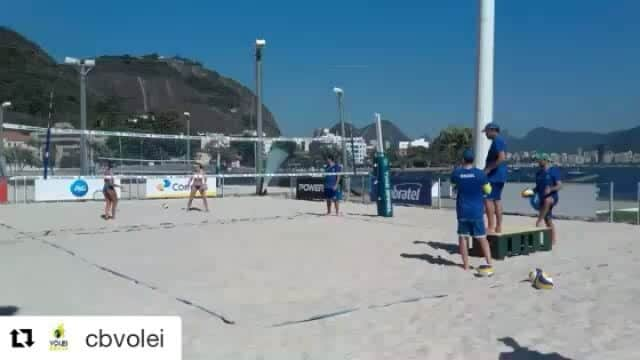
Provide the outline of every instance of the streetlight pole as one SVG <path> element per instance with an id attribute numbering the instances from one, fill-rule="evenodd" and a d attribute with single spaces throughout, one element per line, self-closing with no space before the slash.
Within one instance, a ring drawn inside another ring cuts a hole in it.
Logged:
<path id="1" fill-rule="evenodd" d="M 494 71 L 494 47 L 495 25 L 495 0 L 480 0 L 479 19 L 477 69 L 477 82 L 476 113 L 474 137 L 475 166 L 479 168 L 484 168 L 485 157 L 488 152 L 490 144 L 482 132 L 485 126 L 492 121 L 493 113 Z"/>
<path id="2" fill-rule="evenodd" d="M 82 132 L 81 131 L 80 148 L 80 175 L 88 175 L 87 156 L 87 136 L 86 132 L 87 128 L 87 114 L 86 110 L 87 106 L 86 101 L 86 93 L 87 75 L 92 70 L 95 65 L 95 60 L 91 59 L 79 59 L 66 56 L 65 61 L 66 64 L 75 66 L 79 70 L 80 80 L 80 125 Z"/>
<path id="3" fill-rule="evenodd" d="M 186 160 L 187 168 L 189 168 L 189 165 L 191 161 L 191 146 L 190 135 L 191 131 L 190 122 L 191 115 L 190 112 L 184 112 L 184 115 L 186 119 L 187 129 L 187 139 L 186 156 Z"/>
<path id="4" fill-rule="evenodd" d="M 0 176 L 6 176 L 5 160 L 4 151 L 4 133 L 3 129 L 4 117 L 4 113 L 5 109 L 12 106 L 11 102 L 5 100 L 0 106 Z"/>
<path id="5" fill-rule="evenodd" d="M 338 112 L 339 120 L 341 128 L 341 139 L 342 157 L 343 171 L 346 172 L 348 165 L 346 143 L 346 136 L 344 118 L 344 93 L 343 89 L 335 87 L 333 92 L 337 95 L 338 107 Z M 346 198 L 348 199 L 350 192 L 350 182 L 348 177 L 345 177 L 344 180 L 345 187 L 344 192 Z"/>
<path id="6" fill-rule="evenodd" d="M 263 135 L 262 112 L 262 50 L 266 45 L 266 41 L 263 39 L 256 39 L 256 54 L 255 52 L 256 59 L 256 95 L 257 99 L 256 104 L 256 119 L 257 143 L 255 155 L 255 162 L 256 172 L 260 174 L 263 172 L 262 160 L 263 144 Z M 257 195 L 262 195 L 263 182 L 261 177 L 258 177 L 256 183 L 256 191 Z"/>

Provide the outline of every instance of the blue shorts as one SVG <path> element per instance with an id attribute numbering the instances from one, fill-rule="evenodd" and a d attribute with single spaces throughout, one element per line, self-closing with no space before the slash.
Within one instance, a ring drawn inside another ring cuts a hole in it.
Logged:
<path id="1" fill-rule="evenodd" d="M 484 219 L 458 219 L 458 236 L 464 236 L 476 238 L 486 237 L 486 231 L 484 221 Z"/>
<path id="2" fill-rule="evenodd" d="M 491 200 L 498 201 L 502 200 L 501 199 L 502 192 L 505 184 L 504 182 L 491 182 L 490 184 L 492 189 L 490 194 L 486 196 L 486 199 Z"/>
<path id="3" fill-rule="evenodd" d="M 341 191 L 339 190 L 335 190 L 329 187 L 325 187 L 324 191 L 324 195 L 327 200 L 334 200 L 336 201 L 341 200 Z"/>

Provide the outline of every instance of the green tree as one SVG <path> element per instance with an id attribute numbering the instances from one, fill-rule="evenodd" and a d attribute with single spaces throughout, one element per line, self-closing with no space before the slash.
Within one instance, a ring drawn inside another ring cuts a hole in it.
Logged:
<path id="1" fill-rule="evenodd" d="M 440 132 L 440 134 L 434 140 L 428 152 L 428 161 L 430 161 L 432 165 L 452 165 L 460 161 L 463 151 L 471 146 L 472 138 L 472 131 L 470 128 L 454 127 L 448 127 Z"/>
<path id="2" fill-rule="evenodd" d="M 38 159 L 34 152 L 28 149 L 23 148 L 19 147 L 11 147 L 6 153 L 5 158 L 8 165 L 13 165 L 14 170 L 23 170 L 25 166 L 39 167 L 42 166 L 40 159 Z"/>

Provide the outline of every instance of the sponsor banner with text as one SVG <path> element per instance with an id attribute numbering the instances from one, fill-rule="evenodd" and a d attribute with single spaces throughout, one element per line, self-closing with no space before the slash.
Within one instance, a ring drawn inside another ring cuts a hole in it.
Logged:
<path id="1" fill-rule="evenodd" d="M 63 316 L 59 317 L 13 316 L 11 317 L 0 317 L 0 336 L 5 337 L 0 343 L 0 359 L 23 360 L 45 360 L 49 359 L 90 360 L 182 360 L 182 325 L 180 317 L 171 316 L 133 317 L 103 316 Z"/>
<path id="2" fill-rule="evenodd" d="M 400 175 L 392 174 L 390 178 L 391 180 L 391 190 L 392 200 L 394 204 L 401 204 L 427 206 L 432 206 L 432 176 L 424 174 L 418 175 Z M 372 182 L 370 196 L 372 201 L 376 201 L 377 197 L 377 188 L 376 179 L 372 177 L 371 182 Z"/>
<path id="3" fill-rule="evenodd" d="M 188 185 L 190 177 L 167 177 L 165 178 L 148 178 L 146 181 L 146 198 L 152 199 L 165 198 L 188 198 L 192 189 Z M 207 191 L 206 193 L 208 197 L 212 197 L 216 196 L 216 177 L 207 177 Z"/>
<path id="4" fill-rule="evenodd" d="M 71 178 L 67 179 L 35 179 L 35 201 L 57 201 L 80 200 L 98 200 L 103 199 L 102 193 L 104 184 L 104 179 L 88 178 Z M 121 189 L 116 187 L 116 193 L 120 196 Z M 115 178 L 115 183 L 120 185 L 120 179 Z"/>
<path id="5" fill-rule="evenodd" d="M 324 193 L 324 177 L 306 177 L 297 179 L 296 194 L 296 199 L 301 200 L 320 200 L 325 198 Z"/>

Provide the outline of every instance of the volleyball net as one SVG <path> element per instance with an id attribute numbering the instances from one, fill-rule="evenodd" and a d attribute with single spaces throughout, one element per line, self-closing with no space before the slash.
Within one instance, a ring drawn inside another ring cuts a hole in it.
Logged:
<path id="1" fill-rule="evenodd" d="M 192 173 L 194 164 L 202 164 L 207 174 L 214 175 L 217 182 L 230 186 L 244 187 L 245 192 L 250 186 L 258 193 L 270 187 L 294 188 L 300 177 L 323 177 L 326 158 L 330 154 L 336 159 L 340 159 L 340 150 L 333 144 L 320 144 L 312 138 L 267 137 L 260 139 L 248 136 L 227 136 L 220 134 L 177 135 L 118 131 L 81 130 L 70 128 L 46 128 L 4 123 L 4 130 L 11 140 L 3 151 L 8 177 L 21 178 L 12 182 L 17 186 L 29 186 L 30 181 L 43 178 L 78 177 L 81 173 L 81 143 L 85 143 L 87 156 L 85 178 L 100 177 L 109 164 L 114 174 L 123 178 L 126 183 L 144 183 L 148 179 L 185 176 Z M 343 182 L 348 182 L 350 192 L 363 193 L 364 183 L 368 184 L 368 174 L 363 164 L 354 167 L 352 163 L 348 163 L 341 177 Z M 262 151 L 260 167 L 256 162 L 256 156 L 261 147 Z"/>

